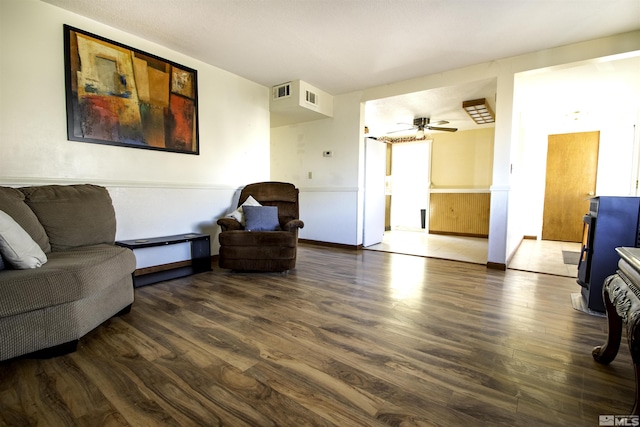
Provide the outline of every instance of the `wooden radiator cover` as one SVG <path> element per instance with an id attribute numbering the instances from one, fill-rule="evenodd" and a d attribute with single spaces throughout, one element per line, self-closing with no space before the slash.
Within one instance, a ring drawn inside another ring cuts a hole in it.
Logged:
<path id="1" fill-rule="evenodd" d="M 489 229 L 490 203 L 490 193 L 431 193 L 430 200 L 429 233 L 438 234 L 447 234 L 480 237 L 488 237 Z"/>

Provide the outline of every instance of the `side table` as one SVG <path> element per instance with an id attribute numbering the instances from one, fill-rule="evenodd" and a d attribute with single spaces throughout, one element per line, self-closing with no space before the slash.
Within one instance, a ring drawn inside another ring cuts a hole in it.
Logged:
<path id="1" fill-rule="evenodd" d="M 617 355 L 621 339 L 623 322 L 627 329 L 628 343 L 634 366 L 636 388 L 634 406 L 630 415 L 640 415 L 640 392 L 638 388 L 640 381 L 640 248 L 621 247 L 616 249 L 620 257 L 618 264 L 618 271 L 605 279 L 603 287 L 603 296 L 608 322 L 608 335 L 606 343 L 593 349 L 592 354 L 595 360 L 602 364 L 609 364 Z"/>
<path id="2" fill-rule="evenodd" d="M 116 245 L 128 248 L 133 250 L 145 248 L 163 246 L 189 242 L 191 247 L 191 260 L 190 265 L 156 271 L 146 274 L 133 276 L 134 287 L 138 287 L 150 284 L 211 270 L 210 235 L 195 233 L 130 240 L 116 241 Z"/>

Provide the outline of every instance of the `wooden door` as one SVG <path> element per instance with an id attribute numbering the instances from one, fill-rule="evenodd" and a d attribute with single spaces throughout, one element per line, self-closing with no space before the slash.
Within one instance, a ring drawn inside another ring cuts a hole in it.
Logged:
<path id="1" fill-rule="evenodd" d="M 583 216 L 589 212 L 589 198 L 595 194 L 596 179 L 598 159 L 599 131 L 591 132 L 553 135 L 548 135 L 548 149 L 542 235 L 542 240 L 550 240 L 572 242 L 581 242 L 583 230 Z"/>

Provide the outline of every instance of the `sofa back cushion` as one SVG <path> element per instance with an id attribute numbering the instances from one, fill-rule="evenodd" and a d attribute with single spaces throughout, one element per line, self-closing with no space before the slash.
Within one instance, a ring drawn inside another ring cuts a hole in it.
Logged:
<path id="1" fill-rule="evenodd" d="M 19 189 L 7 187 L 0 187 L 0 210 L 6 213 L 24 229 L 45 253 L 49 253 L 51 250 L 49 239 L 45 230 L 35 214 L 25 202 L 25 196 Z"/>
<path id="2" fill-rule="evenodd" d="M 58 251 L 76 247 L 85 246 L 103 243 L 113 244 L 115 240 L 116 226 L 115 212 L 108 191 L 104 187 L 88 184 L 79 185 L 52 185 L 20 188 L 25 196 L 25 201 L 35 214 L 44 228 L 48 236 L 52 251 Z"/>
<path id="3" fill-rule="evenodd" d="M 274 182 L 262 182 L 258 183 L 249 184 L 243 188 L 240 195 L 239 204 L 246 200 L 250 195 L 263 206 L 277 206 L 279 221 L 281 226 L 294 219 L 299 219 L 299 205 L 298 203 L 299 191 L 292 183 Z"/>

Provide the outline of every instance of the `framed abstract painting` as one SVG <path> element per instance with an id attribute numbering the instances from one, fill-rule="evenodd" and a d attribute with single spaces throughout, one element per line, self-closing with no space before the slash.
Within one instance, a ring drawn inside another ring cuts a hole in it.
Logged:
<path id="1" fill-rule="evenodd" d="M 199 155 L 198 121 L 197 71 L 193 69 L 64 24 L 65 81 L 66 87 L 67 130 L 68 140 Z"/>

